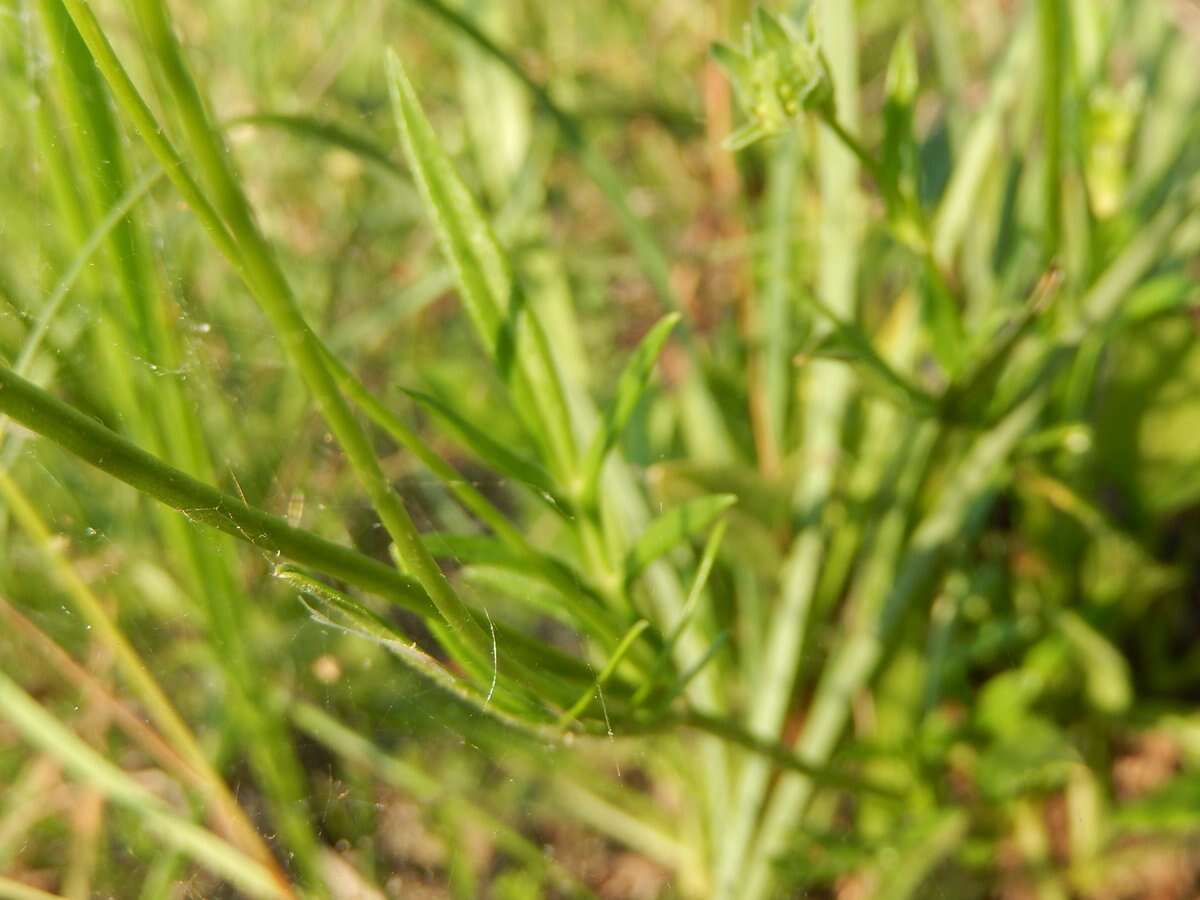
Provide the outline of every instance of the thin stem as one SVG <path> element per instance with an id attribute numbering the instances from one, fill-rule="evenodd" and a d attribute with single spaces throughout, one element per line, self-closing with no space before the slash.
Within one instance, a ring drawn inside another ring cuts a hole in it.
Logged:
<path id="1" fill-rule="evenodd" d="M 279 554 L 386 598 L 426 617 L 437 612 L 418 582 L 369 557 L 288 525 L 283 519 L 254 508 L 170 466 L 4 367 L 0 367 L 0 411 L 35 432 L 48 438 L 81 459 L 183 513 L 192 521 L 203 523 L 274 554 Z"/>
<path id="2" fill-rule="evenodd" d="M 504 542 L 514 549 L 523 552 L 531 552 L 529 543 L 504 514 L 448 463 L 444 460 L 414 431 L 365 388 L 360 380 L 323 345 L 326 361 L 338 385 L 355 404 L 379 427 L 410 452 L 437 477 L 465 508 L 472 512 Z"/>
<path id="3" fill-rule="evenodd" d="M 303 378 L 403 559 L 449 627 L 477 650 L 487 646 L 486 637 L 423 544 L 410 515 L 389 484 L 367 438 L 329 372 L 321 346 L 304 319 L 282 271 L 257 227 L 224 159 L 195 88 L 181 60 L 159 3 L 138 3 L 153 44 L 164 66 L 194 149 L 201 154 L 202 165 L 218 189 L 218 204 L 227 217 L 225 223 L 205 198 L 130 79 L 91 10 L 83 0 L 64 0 L 69 12 L 121 107 L 205 224 L 223 252 L 234 265 L 274 327 L 285 349 Z"/>
<path id="4" fill-rule="evenodd" d="M 1046 257 L 1051 260 L 1058 254 L 1062 238 L 1062 199 L 1063 133 L 1062 112 L 1064 92 L 1064 12 L 1061 0 L 1038 0 L 1038 15 L 1042 68 L 1041 79 L 1043 107 L 1044 147 L 1043 195 L 1045 206 L 1044 220 Z"/>

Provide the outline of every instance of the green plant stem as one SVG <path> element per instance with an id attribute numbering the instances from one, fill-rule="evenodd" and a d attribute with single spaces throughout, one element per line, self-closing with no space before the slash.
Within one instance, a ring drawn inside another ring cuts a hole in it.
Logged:
<path id="1" fill-rule="evenodd" d="M 793 503 L 799 520 L 806 522 L 789 550 L 779 577 L 779 599 L 773 613 L 775 624 L 762 651 L 754 700 L 747 712 L 748 730 L 761 739 L 776 742 L 782 730 L 796 680 L 825 545 L 820 518 L 833 487 L 840 456 L 842 423 L 854 389 L 853 375 L 844 365 L 818 360 L 809 365 L 800 406 L 804 411 L 803 475 L 794 492 Z M 855 12 L 851 4 L 822 4 L 818 9 L 818 26 L 833 71 L 837 108 L 846 125 L 830 120 L 819 146 L 819 173 L 822 208 L 817 295 L 839 320 L 854 320 L 857 305 L 858 231 L 860 220 L 858 185 L 861 161 L 870 157 L 849 132 L 857 126 L 859 102 Z M 726 900 L 738 895 L 744 874 L 744 861 L 771 777 L 770 761 L 755 757 L 746 761 L 740 773 L 731 810 L 721 835 L 716 835 L 715 897 Z"/>
<path id="2" fill-rule="evenodd" d="M 1045 235 L 1043 240 L 1046 258 L 1050 261 L 1057 256 L 1062 239 L 1063 217 L 1062 179 L 1063 175 L 1063 129 L 1065 13 L 1062 0 L 1038 0 L 1038 18 L 1042 68 L 1040 82 L 1040 91 L 1043 104 L 1043 201 L 1045 205 L 1044 223 Z"/>
<path id="3" fill-rule="evenodd" d="M 762 468 L 767 474 L 776 471 L 786 452 L 789 401 L 792 390 L 791 336 L 792 300 L 795 285 L 792 273 L 792 215 L 800 158 L 800 135 L 793 133 L 786 136 L 775 151 L 768 179 L 768 207 L 767 214 L 768 244 L 759 293 L 761 300 L 761 314 L 755 339 L 760 363 L 757 373 L 762 395 L 763 446 L 760 450 Z"/>
<path id="4" fill-rule="evenodd" d="M 629 238 L 635 253 L 664 305 L 672 312 L 680 307 L 670 283 L 670 267 L 667 257 L 650 230 L 636 215 L 628 204 L 620 177 L 610 164 L 594 150 L 584 133 L 583 126 L 554 100 L 549 89 L 536 80 L 518 61 L 512 52 L 503 48 L 466 16 L 439 0 L 409 0 L 447 23 L 508 70 L 527 90 L 557 128 L 569 151 L 578 158 L 584 170 L 600 189 L 616 213 Z"/>
<path id="5" fill-rule="evenodd" d="M 180 357 L 175 334 L 167 318 L 165 305 L 155 300 L 164 293 L 150 264 L 151 249 L 134 217 L 121 218 L 114 224 L 107 242 L 109 267 L 116 290 L 109 287 L 109 279 L 93 278 L 107 314 L 101 320 L 102 332 L 112 336 L 101 341 L 102 367 L 118 416 L 127 423 L 136 441 L 173 464 L 201 478 L 211 477 L 212 465 L 199 424 L 185 400 L 181 383 L 170 377 L 154 387 L 153 402 L 145 402 L 147 387 L 142 369 L 130 363 L 139 358 L 168 373 L 176 370 Z M 247 646 L 244 605 L 232 567 L 235 554 L 223 538 L 204 538 L 164 508 L 154 506 L 151 513 L 192 592 L 203 601 L 209 632 L 225 671 L 230 723 L 244 738 L 243 745 L 298 870 L 316 890 L 322 882 L 317 857 L 317 844 L 304 804 L 303 774 L 272 710 L 254 703 L 251 697 L 264 674 Z M 90 210 L 78 214 L 79 221 L 102 220 L 110 208 L 121 205 L 126 189 L 124 154 L 118 128 L 105 97 L 106 87 L 81 37 L 60 0 L 40 0 L 45 30 L 58 64 L 60 95 L 74 126 L 71 132 Z M 56 173 L 57 180 L 79 182 L 79 172 Z M 124 304 L 115 308 L 109 297 L 115 294 Z"/>
<path id="6" fill-rule="evenodd" d="M 46 333 L 53 318 L 95 253 L 103 244 L 114 227 L 135 207 L 145 198 L 162 177 L 162 170 L 155 170 L 141 177 L 109 211 L 95 227 L 68 266 L 45 301 L 39 308 L 38 317 L 27 335 L 13 366 L 14 370 L 22 374 L 26 372 Z"/>
<path id="7" fill-rule="evenodd" d="M 881 185 L 885 183 L 881 165 L 854 134 L 834 115 L 823 116 L 821 120 L 846 149 L 852 154 L 861 166 L 877 184 Z"/>
<path id="8" fill-rule="evenodd" d="M 410 515 L 386 479 L 369 442 L 329 372 L 321 346 L 301 314 L 285 278 L 256 225 L 225 160 L 224 151 L 182 61 L 161 5 L 150 0 L 138 4 L 148 36 L 168 77 L 187 135 L 216 194 L 218 208 L 226 215 L 225 223 L 206 199 L 132 83 L 87 4 L 81 0 L 63 0 L 122 109 L 231 263 L 238 270 L 274 327 L 286 351 L 309 388 L 408 569 L 419 582 L 448 626 L 470 645 L 481 651 L 487 643 L 486 637 L 425 548 Z"/>
<path id="9" fill-rule="evenodd" d="M 427 618 L 437 612 L 419 584 L 388 566 L 302 530 L 291 527 L 284 520 L 254 508 L 170 466 L 5 368 L 0 366 L 0 411 L 34 432 L 43 435 L 90 464 L 185 514 L 190 520 L 210 526 L 274 554 L 278 554 L 348 582 L 361 589 L 383 596 Z"/>
<path id="10" fill-rule="evenodd" d="M 899 794 L 885 786 L 826 767 L 811 764 L 800 758 L 794 750 L 781 743 L 760 738 L 729 719 L 709 716 L 695 711 L 690 711 L 670 720 L 674 723 L 715 736 L 751 752 L 756 756 L 777 766 L 783 770 L 810 778 L 826 787 L 845 790 L 857 794 L 866 794 L 879 799 L 897 801 L 901 799 Z"/>
<path id="11" fill-rule="evenodd" d="M 327 349 L 323 347 L 327 364 L 339 386 L 354 403 L 380 428 L 416 457 L 432 473 L 438 477 L 448 490 L 502 540 L 513 549 L 523 553 L 532 553 L 532 548 L 520 531 L 482 494 L 466 479 L 441 457 L 395 414 L 366 389 L 356 376 Z"/>

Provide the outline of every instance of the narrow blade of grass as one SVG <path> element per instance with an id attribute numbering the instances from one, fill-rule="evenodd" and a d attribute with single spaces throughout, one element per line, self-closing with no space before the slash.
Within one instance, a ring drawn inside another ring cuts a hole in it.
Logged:
<path id="1" fill-rule="evenodd" d="M 270 873 L 259 864 L 205 830 L 178 817 L 156 796 L 96 752 L 63 726 L 5 675 L 0 672 L 0 714 L 31 743 L 57 759 L 77 777 L 101 790 L 108 798 L 142 818 L 162 841 L 178 848 L 252 897 L 277 898 L 286 896 Z"/>
<path id="2" fill-rule="evenodd" d="M 404 170 L 385 149 L 367 137 L 351 131 L 336 123 L 310 115 L 261 112 L 231 118 L 224 122 L 224 128 L 229 129 L 248 127 L 273 128 L 332 147 L 348 151 L 375 165 L 395 178 L 405 178 Z"/>
<path id="3" fill-rule="evenodd" d="M 814 10 L 817 33 L 832 73 L 838 120 L 826 123 L 843 130 L 823 129 L 819 140 L 819 183 L 823 210 L 820 225 L 816 295 L 840 321 L 854 321 L 857 317 L 858 240 L 862 217 L 858 187 L 860 160 L 843 139 L 845 132 L 859 129 L 859 78 L 856 13 L 853 4 L 821 3 Z M 754 701 L 748 711 L 748 729 L 754 736 L 771 741 L 779 736 L 794 687 L 824 548 L 824 537 L 814 523 L 796 536 L 779 576 L 779 599 L 773 613 L 777 623 L 758 652 L 763 661 Z M 840 455 L 843 418 L 855 387 L 852 372 L 834 363 L 816 362 L 809 366 L 800 403 L 804 411 L 802 478 L 793 498 L 795 507 L 806 517 L 823 506 L 831 492 Z M 763 758 L 748 759 L 740 772 L 731 812 L 726 818 L 715 865 L 714 897 L 724 900 L 745 895 L 745 859 L 768 786 L 771 767 Z"/>
<path id="4" fill-rule="evenodd" d="M 597 676 L 594 684 L 568 709 L 559 718 L 555 726 L 561 731 L 565 731 L 587 708 L 594 696 L 600 695 L 602 701 L 603 688 L 630 650 L 639 636 L 648 628 L 650 623 L 643 619 L 635 622 L 620 640 L 605 665 Z"/>

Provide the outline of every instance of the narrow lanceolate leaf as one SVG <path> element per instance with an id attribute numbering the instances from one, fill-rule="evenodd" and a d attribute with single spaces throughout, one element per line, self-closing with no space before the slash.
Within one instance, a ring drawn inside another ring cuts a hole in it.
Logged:
<path id="1" fill-rule="evenodd" d="M 870 339 L 859 327 L 835 321 L 833 329 L 809 355 L 820 358 L 839 359 L 852 366 L 862 380 L 865 387 L 872 389 L 875 394 L 898 404 L 915 414 L 928 416 L 936 412 L 937 402 L 933 396 L 892 367 L 874 348 Z"/>
<path id="2" fill-rule="evenodd" d="M 436 614 L 436 608 L 418 583 L 370 557 L 325 540 L 312 533 L 291 527 L 285 520 L 263 512 L 172 467 L 4 367 L 0 365 L 0 411 L 33 432 L 42 435 L 74 455 L 153 498 L 184 513 L 191 521 L 212 527 L 273 553 L 278 553 L 384 597 L 427 618 Z"/>
<path id="3" fill-rule="evenodd" d="M 430 395 L 414 391 L 405 392 L 423 408 L 437 417 L 456 438 L 483 461 L 501 474 L 531 488 L 540 495 L 553 498 L 555 488 L 550 475 L 537 463 L 507 448 L 470 423 L 466 418 L 440 399 Z"/>
<path id="4" fill-rule="evenodd" d="M 641 705 L 658 685 L 660 677 L 666 671 L 680 639 L 692 621 L 701 596 L 705 588 L 728 524 L 726 519 L 722 519 L 711 529 L 684 605 L 679 616 L 667 637 L 665 644 L 656 659 L 648 677 L 644 679 L 633 699 L 634 706 Z M 710 656 L 706 652 L 697 665 L 702 665 Z M 686 685 L 681 682 L 680 691 Z M 673 689 L 671 696 L 677 696 Z"/>
<path id="5" fill-rule="evenodd" d="M 341 630 L 385 648 L 419 676 L 482 713 L 512 728 L 546 738 L 557 738 L 557 732 L 546 728 L 538 693 L 546 690 L 550 675 L 538 674 L 527 682 L 504 677 L 505 655 L 518 650 L 513 644 L 519 636 L 511 630 L 492 624 L 490 653 L 478 660 L 472 648 L 464 645 L 453 633 L 437 622 L 432 626 L 457 663 L 472 676 L 473 682 L 456 676 L 404 635 L 398 628 L 377 616 L 356 600 L 293 566 L 277 566 L 274 574 L 300 591 L 304 604 L 315 621 L 328 627 Z M 548 652 L 545 660 L 548 673 L 558 668 L 555 657 Z M 575 688 L 565 682 L 557 687 L 559 693 Z M 520 652 L 529 653 L 528 645 Z"/>
<path id="6" fill-rule="evenodd" d="M 388 53 L 388 80 L 393 110 L 402 139 L 405 154 L 437 230 L 440 244 L 455 270 L 462 302 L 491 360 L 511 392 L 518 410 L 562 475 L 572 474 L 577 462 L 564 391 L 542 328 L 522 295 L 508 261 L 488 222 L 454 169 L 424 113 L 414 89 L 395 54 Z"/>
<path id="7" fill-rule="evenodd" d="M 13 367 L 18 374 L 27 374 L 30 364 L 49 328 L 54 317 L 71 290 L 92 259 L 94 255 L 113 230 L 150 191 L 164 174 L 159 168 L 139 178 L 109 210 L 82 245 L 46 300 L 40 307 L 37 319 L 27 335 Z"/>
<path id="8" fill-rule="evenodd" d="M 692 500 L 668 510 L 650 522 L 627 556 L 625 574 L 627 581 L 632 582 L 653 562 L 671 551 L 684 541 L 701 533 L 738 500 L 734 495 L 711 495 Z"/>
<path id="9" fill-rule="evenodd" d="M 655 363 L 671 332 L 680 320 L 679 313 L 671 313 L 661 319 L 644 337 L 627 363 L 619 378 L 614 402 L 590 445 L 584 468 L 584 481 L 582 495 L 587 503 L 594 499 L 603 463 L 607 454 L 621 437 L 633 413 L 648 387 Z"/>

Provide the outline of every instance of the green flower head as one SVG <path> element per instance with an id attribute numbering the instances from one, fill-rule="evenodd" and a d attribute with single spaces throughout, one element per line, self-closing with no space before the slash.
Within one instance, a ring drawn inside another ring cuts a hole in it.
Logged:
<path id="1" fill-rule="evenodd" d="M 725 142 L 730 149 L 740 149 L 760 139 L 785 132 L 805 110 L 831 117 L 834 111 L 834 95 L 828 65 L 816 42 L 811 25 L 806 26 L 800 31 L 761 7 L 757 7 L 750 22 L 745 27 L 744 49 L 740 50 L 721 42 L 712 47 L 713 56 L 729 77 L 750 120 L 733 133 Z"/>

